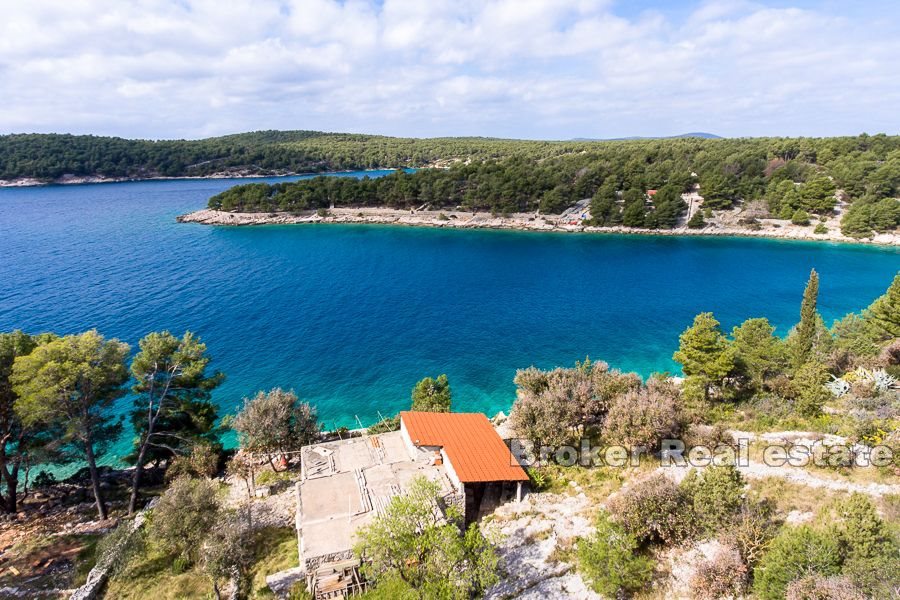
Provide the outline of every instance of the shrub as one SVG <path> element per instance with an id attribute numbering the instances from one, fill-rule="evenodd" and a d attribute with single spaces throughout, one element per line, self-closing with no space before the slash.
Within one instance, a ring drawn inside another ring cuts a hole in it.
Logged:
<path id="1" fill-rule="evenodd" d="M 654 543 L 672 543 L 691 536 L 693 527 L 693 516 L 678 486 L 664 474 L 657 474 L 624 490 L 609 503 L 609 510 L 615 520 L 642 545 Z"/>
<path id="2" fill-rule="evenodd" d="M 796 408 L 803 416 L 815 416 L 820 413 L 825 403 L 831 399 L 831 392 L 827 389 L 826 384 L 829 380 L 829 375 L 825 366 L 818 362 L 812 361 L 806 363 L 799 368 L 792 382 L 796 397 Z"/>
<path id="3" fill-rule="evenodd" d="M 822 235 L 828 233 L 828 228 L 822 223 L 818 223 L 814 230 L 814 234 Z"/>
<path id="4" fill-rule="evenodd" d="M 678 392 L 670 383 L 651 379 L 646 388 L 617 396 L 611 403 L 602 428 L 602 434 L 607 443 L 632 448 L 643 447 L 653 451 L 659 451 L 663 439 L 676 437 L 680 431 L 680 418 Z"/>
<path id="5" fill-rule="evenodd" d="M 795 225 L 806 226 L 810 224 L 810 217 L 808 213 L 801 209 L 797 209 L 791 217 L 791 222 Z"/>
<path id="6" fill-rule="evenodd" d="M 399 416 L 387 417 L 367 428 L 367 433 L 371 435 L 392 432 L 400 429 L 400 420 Z"/>
<path id="7" fill-rule="evenodd" d="M 54 474 L 45 470 L 41 470 L 35 478 L 33 483 L 33 487 L 38 489 L 45 488 L 55 485 L 58 482 Z"/>
<path id="8" fill-rule="evenodd" d="M 700 563 L 690 584 L 691 590 L 695 598 L 699 600 L 717 600 L 728 597 L 738 597 L 744 592 L 747 582 L 748 570 L 738 551 L 734 547 L 724 546 L 713 557 Z"/>
<path id="9" fill-rule="evenodd" d="M 874 505 L 868 497 L 859 493 L 854 493 L 838 506 L 837 512 L 841 522 L 841 534 L 847 543 L 850 553 L 859 556 L 870 557 L 880 553 L 882 548 L 890 541 L 889 534 Z"/>
<path id="10" fill-rule="evenodd" d="M 733 465 L 709 466 L 700 473 L 695 470 L 691 470 L 681 484 L 681 491 L 691 506 L 694 519 L 699 529 L 708 533 L 715 532 L 729 524 L 742 505 L 744 481 L 739 471 Z"/>
<path id="11" fill-rule="evenodd" d="M 895 590 L 900 590 L 900 562 L 897 557 L 900 551 L 897 541 L 883 521 L 878 515 L 876 507 L 868 497 L 862 494 L 855 493 L 837 506 L 836 516 L 839 521 L 839 530 L 847 549 L 848 557 L 844 565 L 843 573 L 848 576 L 855 585 L 872 597 L 887 597 Z"/>
<path id="12" fill-rule="evenodd" d="M 842 574 L 867 596 L 873 598 L 896 598 L 900 587 L 900 561 L 897 556 L 900 551 L 896 546 L 890 547 L 884 547 L 881 553 L 869 557 L 859 556 L 851 556 L 845 562 L 842 569 Z"/>
<path id="13" fill-rule="evenodd" d="M 745 502 L 731 525 L 723 536 L 726 543 L 736 548 L 745 564 L 750 568 L 754 568 L 766 551 L 777 533 L 778 527 L 771 517 L 771 509 L 766 503 L 750 504 Z"/>
<path id="14" fill-rule="evenodd" d="M 653 570 L 652 560 L 637 553 L 638 543 L 635 538 L 604 514 L 598 521 L 594 535 L 578 541 L 576 553 L 578 568 L 592 589 L 598 593 L 610 598 L 624 595 L 640 589 L 649 583 Z"/>
<path id="15" fill-rule="evenodd" d="M 192 479 L 183 477 L 174 481 L 162 496 L 152 513 L 149 533 L 152 540 L 156 545 L 168 553 L 176 555 L 182 564 L 190 564 L 196 561 L 201 542 L 214 527 L 218 518 L 220 505 L 217 486 L 213 481 L 206 479 Z"/>
<path id="16" fill-rule="evenodd" d="M 826 576 L 839 575 L 843 558 L 840 536 L 833 530 L 817 531 L 808 526 L 786 528 L 773 540 L 769 549 L 760 561 L 754 572 L 754 591 L 762 600 L 780 600 L 784 598 L 787 587 L 792 581 L 810 574 L 820 574 Z"/>
<path id="17" fill-rule="evenodd" d="M 687 224 L 688 227 L 694 229 L 703 229 L 706 225 L 702 212 L 698 210 L 688 221 Z"/>
<path id="18" fill-rule="evenodd" d="M 624 374 L 616 370 L 609 370 L 607 363 L 584 360 L 573 368 L 542 371 L 533 367 L 518 371 L 514 380 L 517 386 L 517 396 L 510 415 L 510 423 L 518 435 L 539 444 L 561 445 L 587 426 L 599 423 L 605 416 L 614 398 L 628 391 L 639 389 L 641 385 L 640 377 L 632 373 Z"/>
<path id="19" fill-rule="evenodd" d="M 786 587 L 785 600 L 865 600 L 866 596 L 845 577 L 836 576 L 826 577 L 816 574 L 812 574 L 793 581 Z"/>
<path id="20" fill-rule="evenodd" d="M 142 529 L 133 529 L 131 521 L 123 521 L 114 530 L 99 540 L 96 547 L 97 565 L 106 568 L 109 576 L 114 577 L 123 572 L 132 559 L 144 553 L 146 537 Z"/>
<path id="21" fill-rule="evenodd" d="M 715 449 L 723 447 L 729 447 L 736 448 L 737 446 L 733 436 L 729 432 L 726 427 L 720 424 L 711 425 L 711 426 L 706 425 L 692 424 L 683 435 L 683 440 L 687 449 L 699 446 L 705 447 L 715 451 Z"/>
<path id="22" fill-rule="evenodd" d="M 193 446 L 189 455 L 177 455 L 167 470 L 165 475 L 167 480 L 173 480 L 181 476 L 196 477 L 213 477 L 218 470 L 219 452 L 209 443 L 198 443 Z"/>

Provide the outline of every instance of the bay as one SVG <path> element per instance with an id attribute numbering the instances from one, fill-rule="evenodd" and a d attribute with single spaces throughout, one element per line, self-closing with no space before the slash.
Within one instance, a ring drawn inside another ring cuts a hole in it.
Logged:
<path id="1" fill-rule="evenodd" d="M 671 358 L 681 332 L 699 311 L 713 311 L 727 329 L 750 317 L 767 316 L 784 335 L 798 318 L 803 287 L 812 267 L 821 274 L 820 309 L 827 322 L 863 308 L 884 291 L 900 267 L 900 252 L 896 248 L 755 239 L 573 234 L 496 231 L 461 231 L 369 225 L 297 225 L 230 228 L 176 223 L 175 216 L 204 207 L 209 196 L 245 180 L 210 179 L 158 181 L 0 189 L 0 330 L 53 331 L 64 335 L 92 328 L 135 345 L 142 335 L 153 330 L 193 331 L 202 337 L 227 380 L 213 395 L 223 414 L 235 411 L 245 396 L 277 386 L 295 389 L 302 398 L 315 404 L 327 427 L 364 425 L 408 407 L 411 387 L 423 376 L 449 375 L 456 409 L 489 413 L 509 409 L 516 392 L 512 380 L 517 368 L 567 366 L 586 356 L 646 375 L 656 371 L 678 372 Z M 130 433 L 113 448 L 106 461 L 114 461 L 130 447 Z M 385 172 L 357 172 L 341 176 L 378 176 Z M 125 400 L 116 410 L 125 412 L 131 406 Z"/>

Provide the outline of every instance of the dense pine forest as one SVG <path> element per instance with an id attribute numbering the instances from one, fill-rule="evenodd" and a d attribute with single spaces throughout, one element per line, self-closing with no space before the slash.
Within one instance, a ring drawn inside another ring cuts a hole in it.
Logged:
<path id="1" fill-rule="evenodd" d="M 703 194 L 705 211 L 723 210 L 755 201 L 751 214 L 761 217 L 772 216 L 808 224 L 811 216 L 844 213 L 842 228 L 845 234 L 862 237 L 900 227 L 900 137 L 862 135 L 842 138 L 667 139 L 570 143 L 455 140 L 455 146 L 447 145 L 441 159 L 457 159 L 450 168 L 422 170 L 411 174 L 400 171 L 386 178 L 354 180 L 323 177 L 294 183 L 248 185 L 235 187 L 210 199 L 210 209 L 251 212 L 298 211 L 343 206 L 366 206 L 454 208 L 503 214 L 535 211 L 556 215 L 580 200 L 590 199 L 593 225 L 672 229 L 688 207 L 681 194 L 697 189 Z M 466 144 L 482 144 L 482 152 L 462 154 Z M 438 140 L 415 141 L 431 151 Z M 387 147 L 400 147 L 407 140 L 384 142 Z M 417 166 L 422 163 L 412 160 L 395 163 L 402 166 Z M 360 142 L 360 153 L 369 146 Z"/>
<path id="2" fill-rule="evenodd" d="M 22 134 L 0 136 L 0 179 L 32 178 L 51 181 L 64 175 L 128 178 L 202 176 L 219 173 L 246 172 L 257 174 L 301 173 L 402 166 L 421 167 L 446 158 L 485 160 L 523 154 L 532 157 L 545 157 L 584 150 L 590 142 L 551 142 L 504 140 L 485 138 L 438 138 L 428 139 L 396 138 L 367 135 L 326 133 L 311 131 L 260 131 L 198 140 L 140 140 L 84 135 L 40 134 Z"/>
<path id="3" fill-rule="evenodd" d="M 209 208 L 246 212 L 296 212 L 344 206 L 375 206 L 489 211 L 496 214 L 538 211 L 557 215 L 580 200 L 590 199 L 591 224 L 664 229 L 674 227 L 688 207 L 680 195 L 696 189 L 702 194 L 706 215 L 740 205 L 747 207 L 749 227 L 754 217 L 776 217 L 804 224 L 814 217 L 840 213 L 843 233 L 859 238 L 900 227 L 900 136 L 883 135 L 829 138 L 774 138 L 718 139 L 687 138 L 608 141 L 532 141 L 483 138 L 443 138 L 421 139 L 298 131 L 264 131 L 198 140 L 148 141 L 106 137 L 39 134 L 0 136 L 0 179 L 31 178 L 51 182 L 65 175 L 122 178 L 205 176 L 215 174 L 257 174 L 314 173 L 347 169 L 398 168 L 398 173 L 379 179 L 319 178 L 293 183 L 240 185 L 210 199 Z M 404 173 L 400 167 L 448 167 Z M 688 225 L 702 226 L 702 214 Z"/>

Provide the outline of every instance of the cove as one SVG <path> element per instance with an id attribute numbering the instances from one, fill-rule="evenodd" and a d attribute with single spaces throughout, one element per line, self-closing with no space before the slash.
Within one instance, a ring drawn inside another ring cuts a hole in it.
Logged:
<path id="1" fill-rule="evenodd" d="M 655 371 L 678 371 L 671 359 L 679 334 L 699 311 L 713 311 L 727 330 L 749 317 L 767 316 L 783 335 L 798 319 L 800 298 L 811 267 L 821 275 L 820 309 L 827 322 L 863 308 L 884 291 L 900 267 L 900 252 L 896 248 L 755 239 L 572 234 L 471 230 L 456 231 L 368 225 L 299 225 L 228 228 L 176 223 L 175 216 L 205 206 L 208 197 L 243 180 L 211 179 L 0 189 L 0 330 L 76 332 L 95 327 L 134 346 L 144 333 L 167 328 L 178 335 L 188 328 L 202 337 L 227 381 L 214 393 L 222 415 L 235 411 L 243 397 L 274 386 L 294 388 L 302 398 L 315 404 L 326 426 L 366 424 L 408 406 L 411 387 L 423 376 L 448 373 L 456 409 L 491 413 L 509 409 L 515 392 L 512 380 L 517 368 L 567 366 L 587 356 L 646 376 Z M 111 451 L 108 462 L 130 449 L 130 433 Z M 129 411 L 131 402 L 123 401 L 118 410 Z M 346 173 L 353 177 L 380 173 Z"/>

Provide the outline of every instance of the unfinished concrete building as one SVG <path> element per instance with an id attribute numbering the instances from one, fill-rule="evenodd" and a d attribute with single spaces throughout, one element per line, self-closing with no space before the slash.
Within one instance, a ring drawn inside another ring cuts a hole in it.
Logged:
<path id="1" fill-rule="evenodd" d="M 369 523 L 386 508 L 392 497 L 403 493 L 414 478 L 422 476 L 439 483 L 446 505 L 455 505 L 464 511 L 466 521 L 470 522 L 491 511 L 502 501 L 515 497 L 521 498 L 522 484 L 529 479 L 483 414 L 402 412 L 400 431 L 311 445 L 301 451 L 302 477 L 297 486 L 297 525 L 301 562 L 310 592 L 315 599 L 340 598 L 365 591 L 368 586 L 359 571 L 360 564 L 353 554 L 356 531 Z"/>

